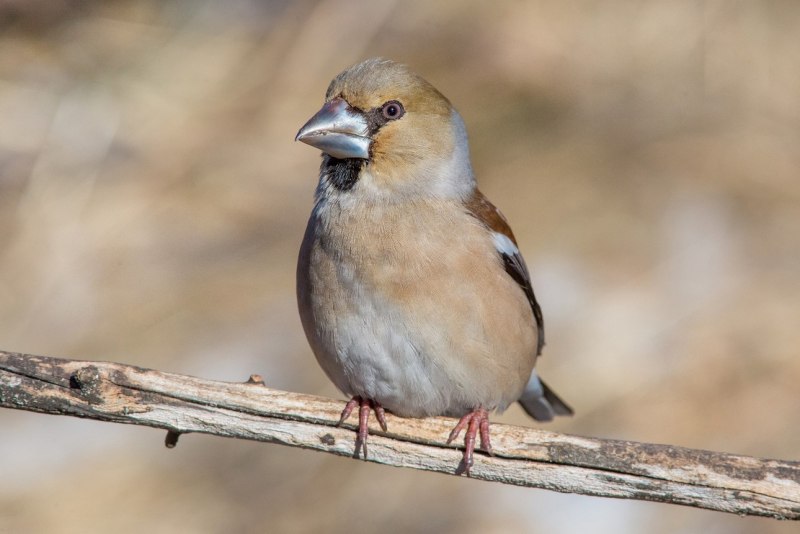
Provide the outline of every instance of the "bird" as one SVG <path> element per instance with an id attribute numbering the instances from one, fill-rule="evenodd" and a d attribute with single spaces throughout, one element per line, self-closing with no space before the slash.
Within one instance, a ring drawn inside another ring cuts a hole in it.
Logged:
<path id="1" fill-rule="evenodd" d="M 431 84 L 402 63 L 373 57 L 344 70 L 330 82 L 322 108 L 302 126 L 294 139 L 322 151 L 322 160 L 312 209 L 298 257 L 296 290 L 300 317 L 309 344 L 324 373 L 348 398 L 339 422 L 341 426 L 357 408 L 358 422 L 354 456 L 367 458 L 368 419 L 373 411 L 382 429 L 386 431 L 385 411 L 410 419 L 441 415 L 459 419 L 446 441 L 449 445 L 464 431 L 464 453 L 456 472 L 470 475 L 478 436 L 482 450 L 492 455 L 488 415 L 517 402 L 537 421 L 550 421 L 557 415 L 571 415 L 574 411 L 542 381 L 534 367 L 545 343 L 542 311 L 533 291 L 530 274 L 506 218 L 478 189 L 472 167 L 465 123 L 450 101 Z"/>

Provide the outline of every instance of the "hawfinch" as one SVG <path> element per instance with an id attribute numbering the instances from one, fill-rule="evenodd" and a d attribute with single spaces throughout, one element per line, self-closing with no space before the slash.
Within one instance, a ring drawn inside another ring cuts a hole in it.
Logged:
<path id="1" fill-rule="evenodd" d="M 297 296 L 302 324 L 311 347 L 324 372 L 342 392 L 351 397 L 342 414 L 340 425 L 358 407 L 356 453 L 367 455 L 368 418 L 372 410 L 385 432 L 384 409 L 403 417 L 449 416 L 461 418 L 446 442 L 450 443 L 466 428 L 464 460 L 457 471 L 469 473 L 478 434 L 483 449 L 491 454 L 488 414 L 518 401 L 534 419 L 544 421 L 573 412 L 538 376 L 533 366 L 544 344 L 543 317 L 533 291 L 528 270 L 505 218 L 475 186 L 464 122 L 448 100 L 428 82 L 402 65 L 385 59 L 370 59 L 343 71 L 329 85 L 323 107 L 299 130 L 296 139 L 323 151 L 315 202 L 299 255 L 297 274 Z"/>

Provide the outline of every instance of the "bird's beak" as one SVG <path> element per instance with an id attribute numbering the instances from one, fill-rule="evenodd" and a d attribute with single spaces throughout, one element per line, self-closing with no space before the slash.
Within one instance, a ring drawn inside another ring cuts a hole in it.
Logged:
<path id="1" fill-rule="evenodd" d="M 334 98 L 323 106 L 299 131 L 295 139 L 317 148 L 335 158 L 340 159 L 356 158 L 363 159 L 369 159 L 369 148 L 371 141 L 367 121 L 363 114 L 351 108 L 343 98 Z"/>

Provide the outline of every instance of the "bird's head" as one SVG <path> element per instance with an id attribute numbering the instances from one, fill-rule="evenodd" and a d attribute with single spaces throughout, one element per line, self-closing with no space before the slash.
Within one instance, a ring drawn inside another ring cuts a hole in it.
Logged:
<path id="1" fill-rule="evenodd" d="M 323 179 L 332 179 L 337 189 L 370 191 L 384 196 L 388 194 L 408 198 L 424 195 L 448 197 L 463 197 L 469 194 L 474 186 L 464 122 L 447 99 L 429 83 L 403 65 L 384 59 L 370 59 L 351 67 L 334 78 L 327 91 L 324 106 L 298 132 L 296 139 L 319 149 L 325 154 L 322 169 Z"/>

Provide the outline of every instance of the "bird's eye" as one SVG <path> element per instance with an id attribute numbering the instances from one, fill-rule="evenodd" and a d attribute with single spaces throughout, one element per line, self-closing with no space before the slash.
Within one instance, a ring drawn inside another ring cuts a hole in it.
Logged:
<path id="1" fill-rule="evenodd" d="M 398 119 L 404 115 L 404 109 L 401 103 L 397 101 L 390 101 L 385 103 L 382 107 L 382 113 L 384 117 L 388 120 L 393 120 Z"/>

